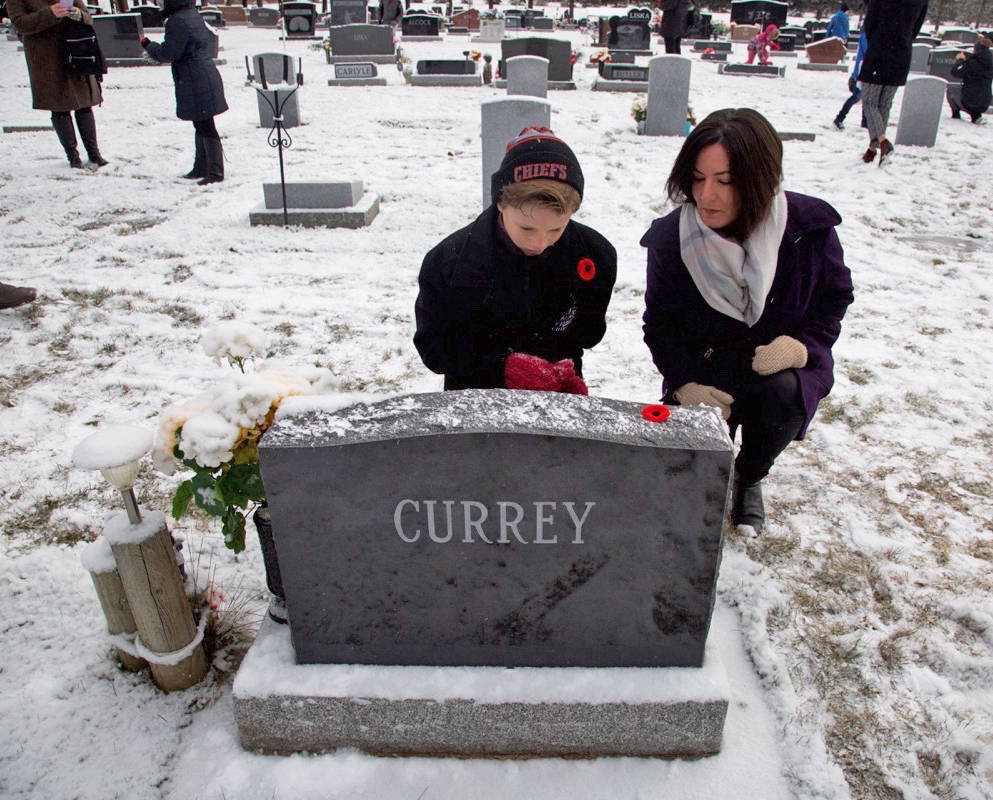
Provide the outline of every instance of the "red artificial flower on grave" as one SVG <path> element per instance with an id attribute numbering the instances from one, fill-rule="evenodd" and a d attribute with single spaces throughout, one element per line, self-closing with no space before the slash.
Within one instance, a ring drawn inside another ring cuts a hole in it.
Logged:
<path id="1" fill-rule="evenodd" d="M 585 281 L 590 281 L 595 277 L 596 271 L 596 267 L 594 261 L 589 258 L 581 258 L 577 264 L 577 272 L 580 278 Z"/>
<path id="2" fill-rule="evenodd" d="M 577 61 L 577 55 L 576 51 L 571 51 L 570 56 L 570 63 L 571 65 L 575 65 Z"/>
<path id="3" fill-rule="evenodd" d="M 671 412 L 668 406 L 661 404 L 649 404 L 642 407 L 642 418 L 651 422 L 665 422 L 670 416 Z"/>
<path id="4" fill-rule="evenodd" d="M 713 47 L 708 47 L 702 52 L 705 54 L 712 54 L 715 52 Z"/>

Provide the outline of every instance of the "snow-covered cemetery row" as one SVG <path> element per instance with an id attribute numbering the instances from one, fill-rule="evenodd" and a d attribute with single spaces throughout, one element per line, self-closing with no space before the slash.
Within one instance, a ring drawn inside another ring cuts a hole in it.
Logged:
<path id="1" fill-rule="evenodd" d="M 116 490 L 70 461 L 74 446 L 101 425 L 124 422 L 154 429 L 161 409 L 205 390 L 223 369 L 200 348 L 202 335 L 219 321 L 239 321 L 265 330 L 271 360 L 331 370 L 328 390 L 357 400 L 440 390 L 440 378 L 425 369 L 411 343 L 417 274 L 424 252 L 480 212 L 480 101 L 504 95 L 498 88 L 414 87 L 385 64 L 386 87 L 328 87 L 331 68 L 315 42 L 279 40 L 279 30 L 229 26 L 221 34 L 221 69 L 230 110 L 216 119 L 226 154 L 225 182 L 205 187 L 178 178 L 193 162 L 192 126 L 176 119 L 170 70 L 155 66 L 110 69 L 96 116 L 106 168 L 71 171 L 52 131 L 0 134 L 0 281 L 38 287 L 39 300 L 0 316 L 0 797 L 44 799 L 148 798 L 680 798 L 993 799 L 993 421 L 991 128 L 951 119 L 945 108 L 935 147 L 899 147 L 884 167 L 861 162 L 867 139 L 854 110 L 842 132 L 830 124 L 848 94 L 846 73 L 801 71 L 789 60 L 784 78 L 728 77 L 694 54 L 689 101 L 697 118 L 728 106 L 754 106 L 781 131 L 815 133 L 815 140 L 785 142 L 785 187 L 827 199 L 844 218 L 838 230 L 856 288 L 835 352 L 837 381 L 803 441 L 789 446 L 766 481 L 767 528 L 757 540 L 727 530 L 713 628 L 735 692 L 719 755 L 692 761 L 623 758 L 519 760 L 380 758 L 354 751 L 288 757 L 243 752 L 232 717 L 231 676 L 269 601 L 257 539 L 237 556 L 224 547 L 217 520 L 195 512 L 170 523 L 195 577 L 223 593 L 233 631 L 220 638 L 207 679 L 185 691 L 163 695 L 145 675 L 123 672 L 114 660 L 103 615 L 79 554 L 119 504 Z M 583 364 L 591 394 L 643 403 L 657 401 L 661 382 L 641 337 L 646 253 L 637 243 L 652 220 L 671 209 L 663 187 L 681 138 L 638 136 L 629 109 L 638 95 L 590 91 L 597 72 L 582 65 L 596 49 L 581 31 L 560 32 L 578 52 L 575 91 L 551 92 L 552 128 L 575 149 L 587 184 L 578 219 L 604 233 L 618 250 L 618 276 L 603 339 Z M 245 84 L 244 56 L 282 50 L 302 60 L 301 115 L 285 154 L 287 179 L 358 179 L 382 198 L 379 217 L 361 229 L 250 227 L 248 213 L 262 202 L 262 183 L 278 180 L 278 158 L 259 122 L 255 91 Z M 32 110 L 23 52 L 0 40 L 0 122 L 14 126 L 49 125 L 48 113 Z M 164 476 L 145 459 L 136 486 L 142 507 L 167 512 L 181 476 Z M 404 43 L 409 58 L 460 58 L 468 40 Z M 499 60 L 499 44 L 474 45 Z"/>

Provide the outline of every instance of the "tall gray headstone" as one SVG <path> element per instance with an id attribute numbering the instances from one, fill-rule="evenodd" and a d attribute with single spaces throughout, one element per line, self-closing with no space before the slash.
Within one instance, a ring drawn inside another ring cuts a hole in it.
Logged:
<path id="1" fill-rule="evenodd" d="M 292 57 L 283 53 L 260 53 L 252 56 L 253 69 L 255 82 L 261 84 L 263 75 L 268 86 L 280 84 L 296 84 L 296 66 Z"/>
<path id="2" fill-rule="evenodd" d="M 366 60 L 370 57 L 393 57 L 395 53 L 394 32 L 390 25 L 351 24 L 342 26 L 331 26 L 329 32 L 333 64 L 336 59 L 360 57 L 361 60 Z"/>
<path id="3" fill-rule="evenodd" d="M 910 68 L 910 72 L 919 73 L 927 73 L 929 70 L 929 55 L 932 49 L 930 45 L 915 42 L 912 46 L 912 55 Z"/>
<path id="4" fill-rule="evenodd" d="M 668 135 L 685 136 L 691 66 L 691 59 L 677 55 L 664 55 L 652 59 L 649 63 L 649 83 L 645 132 L 649 136 Z"/>
<path id="5" fill-rule="evenodd" d="M 936 141 L 947 84 L 946 80 L 933 76 L 922 76 L 908 80 L 904 90 L 899 121 L 895 141 L 895 145 L 910 145 L 932 147 Z"/>
<path id="6" fill-rule="evenodd" d="M 519 97 L 510 97 L 481 101 L 482 175 L 482 199 L 484 208 L 489 206 L 491 201 L 491 176 L 499 167 L 505 154 L 507 143 L 516 136 L 525 128 L 531 126 L 551 127 L 551 107 L 547 100 Z"/>
<path id="7" fill-rule="evenodd" d="M 279 111 L 282 117 L 281 124 L 283 128 L 290 128 L 299 126 L 301 122 L 299 103 L 299 93 L 295 87 L 289 88 L 275 88 L 263 89 L 260 84 L 256 84 L 257 105 L 259 114 L 259 126 L 265 128 L 272 128 L 275 124 L 275 111 Z"/>
<path id="8" fill-rule="evenodd" d="M 510 58 L 506 60 L 507 74 L 507 95 L 522 95 L 543 98 L 547 97 L 548 89 L 548 74 L 549 60 L 539 56 L 522 55 Z"/>
<path id="9" fill-rule="evenodd" d="M 359 664 L 633 667 L 702 667 L 715 596 L 733 454 L 724 423 L 713 410 L 676 408 L 664 423 L 645 421 L 642 404 L 548 392 L 473 390 L 405 396 L 343 408 L 307 403 L 284 409 L 259 446 L 260 458 L 297 662 Z"/>

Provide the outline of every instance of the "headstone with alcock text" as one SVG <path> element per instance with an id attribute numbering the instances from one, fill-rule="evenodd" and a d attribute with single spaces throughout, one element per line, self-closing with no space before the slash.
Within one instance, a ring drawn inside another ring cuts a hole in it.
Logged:
<path id="1" fill-rule="evenodd" d="M 287 404 L 261 442 L 260 460 L 289 614 L 292 643 L 298 663 L 462 666 L 701 666 L 714 603 L 732 464 L 732 446 L 721 418 L 711 410 L 675 408 L 666 422 L 646 421 L 641 404 L 565 394 L 500 390 L 474 390 L 405 396 L 339 408 L 317 398 Z"/>

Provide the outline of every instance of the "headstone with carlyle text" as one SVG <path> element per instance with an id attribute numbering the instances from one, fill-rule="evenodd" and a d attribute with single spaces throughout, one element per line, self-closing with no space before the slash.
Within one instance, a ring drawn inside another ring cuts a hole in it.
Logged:
<path id="1" fill-rule="evenodd" d="M 675 408 L 666 423 L 645 421 L 641 404 L 554 393 L 478 390 L 411 395 L 338 409 L 322 408 L 319 400 L 287 406 L 261 442 L 260 459 L 289 614 L 291 637 L 298 664 L 330 664 L 607 667 L 701 667 L 714 602 L 733 451 L 721 418 L 710 410 Z"/>

